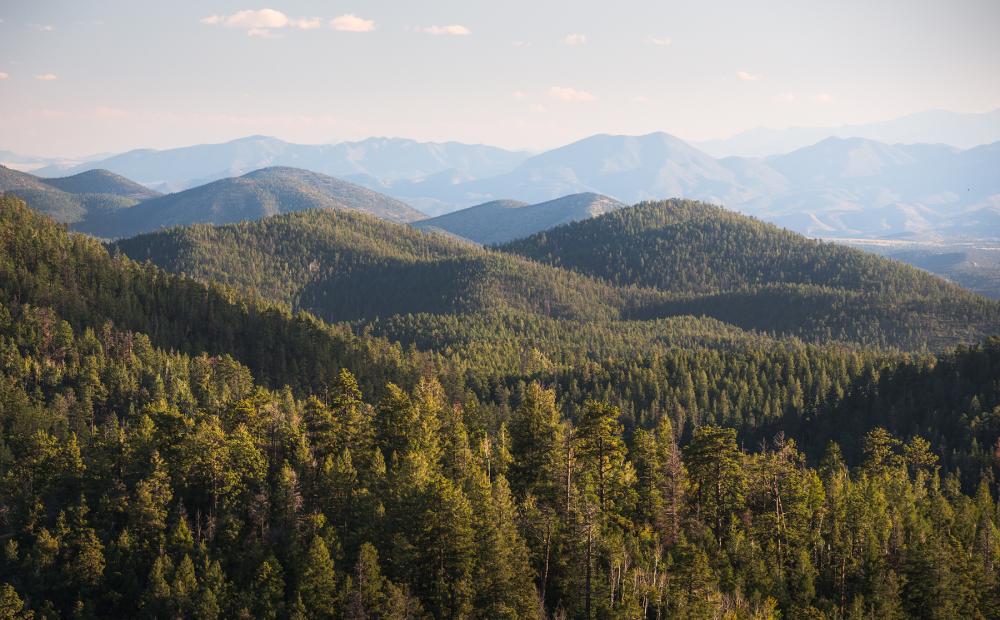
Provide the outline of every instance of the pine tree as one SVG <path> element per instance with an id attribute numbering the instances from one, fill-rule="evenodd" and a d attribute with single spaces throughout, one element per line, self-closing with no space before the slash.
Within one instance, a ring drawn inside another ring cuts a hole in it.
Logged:
<path id="1" fill-rule="evenodd" d="M 24 603 L 13 586 L 7 583 L 3 583 L 0 587 L 0 620 L 33 620 L 34 614 L 32 611 L 24 610 Z"/>
<path id="2" fill-rule="evenodd" d="M 333 562 L 326 544 L 320 536 L 316 535 L 311 542 L 305 556 L 301 561 L 301 575 L 298 586 L 298 592 L 307 615 L 311 618 L 333 618 L 337 616 L 337 579 Z"/>
<path id="3" fill-rule="evenodd" d="M 252 609 L 255 618 L 272 619 L 279 617 L 283 609 L 283 603 L 285 592 L 285 584 L 282 567 L 275 557 L 269 556 L 262 561 L 256 572 L 250 592 L 253 598 Z"/>
<path id="4" fill-rule="evenodd" d="M 735 430 L 713 426 L 703 426 L 696 429 L 689 444 L 684 449 L 684 461 L 690 475 L 696 516 L 707 520 L 721 546 L 727 526 L 727 519 L 743 502 L 741 455 L 735 440 Z"/>
<path id="5" fill-rule="evenodd" d="M 511 485 L 517 495 L 522 496 L 528 492 L 545 492 L 543 485 L 549 484 L 559 433 L 559 413 L 556 406 L 554 390 L 543 389 L 537 382 L 532 382 L 526 388 L 523 400 L 514 413 L 510 425 L 511 451 L 513 459 L 511 466 Z"/>

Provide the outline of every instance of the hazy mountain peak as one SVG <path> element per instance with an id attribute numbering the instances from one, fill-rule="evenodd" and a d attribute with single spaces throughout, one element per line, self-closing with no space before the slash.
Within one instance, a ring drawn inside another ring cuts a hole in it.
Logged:
<path id="1" fill-rule="evenodd" d="M 429 230 L 435 230 L 483 244 L 495 244 L 523 237 L 563 224 L 593 217 L 626 206 L 616 200 L 600 194 L 588 192 L 565 196 L 537 204 L 532 204 L 511 200 L 496 200 L 415 223 L 417 227 Z"/>
<path id="2" fill-rule="evenodd" d="M 122 237 L 168 227 L 198 223 L 222 224 L 257 219 L 277 214 L 312 209 L 342 209 L 362 211 L 396 222 L 407 222 L 422 218 L 423 214 L 400 201 L 345 181 L 307 170 L 284 166 L 273 166 L 252 171 L 241 176 L 219 180 L 184 191 L 159 197 L 101 219 L 86 222 L 78 226 L 81 230 L 105 237 Z"/>

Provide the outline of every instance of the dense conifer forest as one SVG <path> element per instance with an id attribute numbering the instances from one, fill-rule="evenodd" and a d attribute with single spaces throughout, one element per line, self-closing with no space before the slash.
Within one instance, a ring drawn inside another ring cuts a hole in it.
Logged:
<path id="1" fill-rule="evenodd" d="M 221 227 L 193 226 L 106 245 L 70 232 L 7 195 L 0 204 L 0 618 L 283 618 L 1000 618 L 1000 350 L 998 306 L 921 272 L 869 255 L 820 244 L 705 205 L 677 202 L 640 205 L 489 251 L 350 212 L 311 211 Z"/>
<path id="2" fill-rule="evenodd" d="M 751 331 L 818 342 L 834 341 L 913 350 L 970 344 L 994 333 L 1000 323 L 1000 305 L 913 267 L 842 246 L 819 242 L 719 208 L 687 200 L 643 204 L 564 226 L 500 247 L 505 251 L 485 250 L 437 235 L 430 235 L 352 211 L 312 211 L 219 227 L 197 226 L 171 229 L 118 242 L 114 247 L 137 261 L 149 260 L 165 269 L 259 293 L 313 313 L 328 321 L 369 321 L 413 314 L 452 315 L 512 310 L 525 314 L 528 322 L 546 318 L 591 320 L 606 325 L 615 319 L 636 321 L 679 316 L 712 317 Z M 416 338 L 397 332 L 395 336 L 407 344 Z M 621 324 L 608 328 L 620 333 Z M 629 329 L 645 328 L 634 322 Z"/>

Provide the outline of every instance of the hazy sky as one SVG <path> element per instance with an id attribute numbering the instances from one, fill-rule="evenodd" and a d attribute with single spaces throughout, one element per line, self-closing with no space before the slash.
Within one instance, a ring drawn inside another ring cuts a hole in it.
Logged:
<path id="1" fill-rule="evenodd" d="M 487 143 L 508 147 L 545 148 L 600 132 L 639 133 L 662 130 L 690 140 L 723 137 L 754 126 L 825 125 L 876 121 L 934 108 L 973 112 L 1000 107 L 1000 0 L 928 0 L 648 1 L 326 0 L 318 2 L 269 0 L 264 4 L 222 1 L 68 0 L 0 0 L 0 148 L 28 154 L 67 156 L 142 147 L 165 148 L 261 133 L 303 143 L 331 142 L 377 135 Z"/>

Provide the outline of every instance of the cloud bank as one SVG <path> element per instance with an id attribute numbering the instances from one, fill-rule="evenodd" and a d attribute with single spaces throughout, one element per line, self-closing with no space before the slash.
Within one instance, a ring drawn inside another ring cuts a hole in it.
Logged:
<path id="1" fill-rule="evenodd" d="M 268 8 L 256 10 L 242 10 L 230 15 L 222 15 L 218 14 L 206 16 L 200 20 L 201 24 L 244 30 L 248 36 L 267 38 L 275 36 L 273 30 L 288 28 L 292 29 L 309 30 L 320 28 L 323 21 L 317 17 L 291 18 L 283 12 Z"/>

